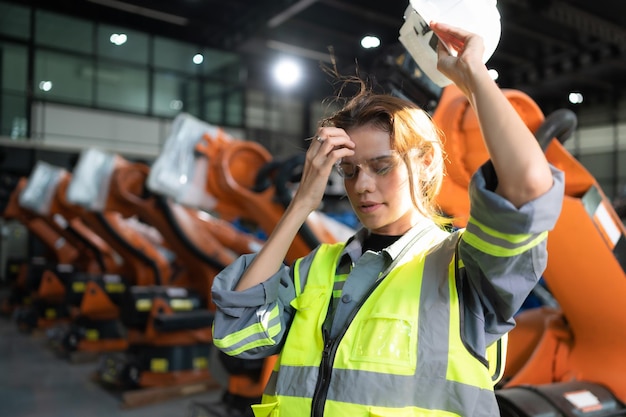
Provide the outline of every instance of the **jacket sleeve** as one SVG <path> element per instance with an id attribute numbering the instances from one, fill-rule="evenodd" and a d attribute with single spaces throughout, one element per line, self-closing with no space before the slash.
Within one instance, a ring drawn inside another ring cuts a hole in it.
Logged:
<path id="1" fill-rule="evenodd" d="M 560 214 L 564 192 L 564 174 L 552 166 L 553 186 L 546 193 L 518 208 L 494 192 L 497 179 L 491 163 L 487 162 L 474 176 L 470 185 L 470 219 L 459 244 L 460 257 L 465 268 L 465 281 L 462 292 L 464 311 L 464 334 L 466 341 L 479 352 L 513 328 L 514 324 L 513 316 L 541 277 L 547 265 L 547 251 L 546 246 L 548 233 L 554 226 Z"/>
<path id="2" fill-rule="evenodd" d="M 214 345 L 227 354 L 245 359 L 255 359 L 269 356 L 278 353 L 282 346 L 282 342 L 294 313 L 290 303 L 296 296 L 289 268 L 285 266 L 263 283 L 243 291 L 234 290 L 240 278 L 256 255 L 248 254 L 240 257 L 216 276 L 212 288 L 212 296 L 217 308 L 213 326 Z"/>

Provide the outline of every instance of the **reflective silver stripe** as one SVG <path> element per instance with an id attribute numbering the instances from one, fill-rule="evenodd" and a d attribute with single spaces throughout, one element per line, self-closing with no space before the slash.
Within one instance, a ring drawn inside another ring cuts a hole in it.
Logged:
<path id="1" fill-rule="evenodd" d="M 501 238 L 487 233 L 475 224 L 470 222 L 466 228 L 466 233 L 468 232 L 474 235 L 480 239 L 492 245 L 505 249 L 510 250 L 514 250 L 528 245 L 531 243 L 544 233 L 528 234 L 526 239 L 518 242 L 512 242 L 504 238 Z"/>
<path id="2" fill-rule="evenodd" d="M 307 281 L 309 271 L 313 261 L 320 247 L 317 247 L 314 252 L 299 260 L 298 265 L 298 271 L 300 283 L 300 288 L 296 288 L 296 293 L 299 294 L 303 291 Z"/>
<path id="3" fill-rule="evenodd" d="M 418 338 L 417 369 L 428 369 L 428 375 L 435 376 L 445 379 L 448 360 L 448 350 L 440 348 L 449 346 L 450 306 L 450 300 L 448 276 L 448 266 L 454 251 L 456 239 L 446 239 L 439 245 L 445 245 L 449 247 L 436 253 L 440 256 L 426 255 L 422 277 L 427 277 L 421 282 L 420 307 L 418 321 Z"/>
<path id="4" fill-rule="evenodd" d="M 223 351 L 228 354 L 233 355 L 241 353 L 241 351 L 250 349 L 261 346 L 266 346 L 270 344 L 270 340 L 279 333 L 281 328 L 280 315 L 276 315 L 270 319 L 265 326 L 263 322 L 264 331 L 252 333 L 244 338 L 239 340 L 231 345 L 227 345 L 228 341 L 226 338 L 214 340 L 214 343 Z M 248 327 L 252 328 L 258 327 L 258 323 Z M 275 303 L 270 310 L 273 310 L 277 308 Z M 272 345 L 275 344 L 272 339 Z M 271 332 L 269 334 L 265 332 Z"/>
<path id="5" fill-rule="evenodd" d="M 343 289 L 343 287 L 346 282 L 345 276 L 344 279 L 340 281 L 335 281 L 335 283 L 333 285 L 333 294 L 336 290 L 337 291 L 341 292 Z M 347 275 L 346 276 L 347 278 Z"/>
<path id="6" fill-rule="evenodd" d="M 421 378 L 417 376 L 402 376 L 358 371 L 336 370 L 332 376 L 332 380 L 340 384 L 341 396 L 337 399 L 334 394 L 338 391 L 332 389 L 332 383 L 327 400 L 347 401 L 358 404 L 397 408 L 411 406 L 436 410 L 444 410 L 467 416 L 478 405 L 482 407 L 491 403 L 495 404 L 493 392 L 468 385 L 437 378 Z M 455 400 L 454 404 L 451 399 Z"/>
<path id="7" fill-rule="evenodd" d="M 279 395 L 312 398 L 316 386 L 319 369 L 317 366 L 299 367 L 282 365 L 280 368 L 280 376 L 276 383 L 276 391 Z"/>
<path id="8" fill-rule="evenodd" d="M 332 375 L 327 400 L 346 402 L 357 404 L 396 408 L 411 406 L 436 410 L 444 409 L 461 415 L 484 416 L 497 416 L 497 408 L 492 391 L 482 389 L 469 385 L 443 379 L 414 376 L 402 376 L 362 371 L 335 369 Z M 318 370 L 316 367 L 304 367 L 282 366 L 280 370 L 282 383 L 276 386 L 281 395 L 305 398 L 311 398 L 313 394 Z"/>

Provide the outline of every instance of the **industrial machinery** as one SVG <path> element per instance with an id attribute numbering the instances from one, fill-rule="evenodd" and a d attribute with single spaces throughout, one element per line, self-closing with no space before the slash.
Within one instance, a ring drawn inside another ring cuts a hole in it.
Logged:
<path id="1" fill-rule="evenodd" d="M 626 399 L 626 315 L 619 313 L 620 301 L 626 297 L 626 242 L 624 225 L 594 178 L 562 145 L 577 126 L 574 112 L 563 109 L 546 116 L 532 99 L 520 91 L 504 90 L 505 95 L 537 138 L 551 164 L 565 172 L 565 198 L 559 219 L 548 237 L 548 265 L 543 277 L 547 288 L 537 286 L 549 301 L 548 305 L 520 312 L 516 317 L 517 325 L 508 335 L 507 366 L 496 392 L 503 416 L 592 416 L 626 415 L 623 403 Z M 443 212 L 451 217 L 456 227 L 465 227 L 469 216 L 468 186 L 471 176 L 488 158 L 476 116 L 467 100 L 454 85 L 443 88 L 448 82 L 435 71 L 438 39 L 428 25 L 431 20 L 445 22 L 481 34 L 485 42 L 484 63 L 497 46 L 500 35 L 500 21 L 495 2 L 411 0 L 400 33 L 400 40 L 405 49 L 394 52 L 380 63 L 382 79 L 392 93 L 405 96 L 432 111 L 433 120 L 445 135 L 446 166 L 447 172 L 438 201 Z"/>
<path id="2" fill-rule="evenodd" d="M 262 242 L 248 234 L 235 229 L 232 225 L 207 213 L 180 205 L 174 201 L 149 190 L 145 184 L 151 169 L 143 163 L 133 163 L 119 156 L 91 149 L 85 152 L 86 167 L 101 174 L 106 172 L 105 167 L 114 167 L 106 176 L 106 187 L 108 194 L 104 210 L 120 212 L 125 216 L 135 215 L 140 222 L 154 228 L 163 238 L 180 268 L 176 277 L 167 286 L 132 286 L 122 306 L 123 319 L 129 330 L 129 348 L 124 358 L 107 358 L 101 371 L 103 378 L 141 387 L 164 386 L 210 380 L 207 365 L 214 306 L 211 301 L 210 292 L 213 277 L 239 254 L 257 251 Z M 174 293 L 188 297 L 186 302 L 179 298 L 173 299 Z"/>
<path id="3" fill-rule="evenodd" d="M 108 350 L 118 350 L 124 346 L 122 331 L 119 324 L 116 320 L 119 314 L 110 308 L 125 290 L 124 279 L 118 273 L 123 263 L 116 253 L 98 236 L 85 225 L 79 215 L 79 208 L 70 204 L 64 197 L 72 175 L 64 169 L 39 161 L 34 168 L 28 180 L 27 186 L 20 192 L 19 201 L 21 209 L 36 215 L 62 236 L 63 241 L 69 242 L 77 251 L 77 259 L 71 264 L 60 263 L 44 270 L 40 280 L 36 285 L 34 301 L 36 305 L 46 305 L 46 316 L 50 316 L 49 311 L 55 308 L 60 311 L 68 311 L 69 329 L 64 326 L 57 326 L 49 335 L 53 344 L 63 350 L 97 351 L 103 347 Z M 82 338 L 77 337 L 74 333 L 84 333 Z M 65 338 L 60 336 L 68 333 L 72 335 Z"/>
<path id="4" fill-rule="evenodd" d="M 517 317 L 518 325 L 509 335 L 508 369 L 497 393 L 503 416 L 576 415 L 626 415 L 622 402 L 626 400 L 626 315 L 619 313 L 620 302 L 626 297 L 626 232 L 624 226 L 594 178 L 561 144 L 576 127 L 576 117 L 571 111 L 561 110 L 545 117 L 534 101 L 520 91 L 504 90 L 505 94 L 540 142 L 550 163 L 565 172 L 565 198 L 560 217 L 548 237 L 548 265 L 543 277 L 557 307 L 542 307 L 520 313 Z M 458 227 L 466 225 L 469 213 L 468 187 L 470 176 L 489 157 L 482 141 L 477 119 L 468 102 L 456 87 L 446 87 L 432 118 L 445 134 L 448 174 L 438 201 L 443 211 L 454 218 Z"/>
<path id="5" fill-rule="evenodd" d="M 170 137 L 162 153 L 153 166 L 148 179 L 148 186 L 186 205 L 200 207 L 227 221 L 240 220 L 259 228 L 269 235 L 282 215 L 291 197 L 290 186 L 297 182 L 297 171 L 305 163 L 301 155 L 282 161 L 274 160 L 266 149 L 257 143 L 234 139 L 218 128 L 202 122 L 185 113 L 175 120 Z M 218 353 L 221 363 L 229 373 L 224 401 L 219 404 L 198 404 L 198 407 L 222 415 L 240 415 L 249 403 L 258 401 L 275 362 L 275 356 L 262 361 L 246 361 L 222 356 Z M 310 217 L 294 242 L 287 255 L 286 262 L 290 263 L 309 252 L 322 241 L 332 242 L 347 238 L 354 231 L 321 213 L 315 212 Z"/>
<path id="6" fill-rule="evenodd" d="M 171 248 L 170 243 L 157 229 L 139 220 L 135 205 L 128 203 L 125 194 L 131 192 L 131 197 L 142 198 L 142 184 L 134 181 L 145 176 L 145 164 L 137 163 L 133 164 L 119 156 L 93 150 L 88 150 L 81 153 L 67 197 L 70 201 L 83 206 L 85 219 L 134 267 L 127 274 L 129 285 L 118 305 L 119 317 L 126 330 L 126 347 L 123 352 L 105 355 L 101 361 L 98 373 L 101 382 L 130 387 L 141 387 L 171 385 L 192 379 L 206 378 L 206 359 L 210 337 L 209 323 L 188 315 L 204 310 L 204 301 L 202 296 L 185 287 L 177 286 L 176 282 L 185 278 L 186 274 Z M 187 325 L 181 330 L 179 313 L 187 315 Z M 137 184 L 139 188 L 138 195 L 133 194 Z"/>
<path id="7" fill-rule="evenodd" d="M 12 306 L 5 304 L 5 310 L 15 309 L 14 316 L 19 327 L 24 330 L 41 329 L 49 328 L 69 320 L 69 311 L 64 302 L 65 294 L 65 286 L 58 281 L 61 276 L 66 278 L 79 269 L 88 270 L 97 266 L 93 253 L 85 249 L 84 241 L 70 230 L 62 226 L 61 218 L 55 219 L 49 211 L 50 203 L 54 195 L 59 176 L 53 176 L 47 180 L 55 183 L 49 191 L 46 186 L 41 187 L 41 169 L 34 169 L 30 178 L 21 178 L 11 193 L 3 213 L 3 217 L 16 219 L 26 226 L 30 233 L 42 242 L 51 256 L 35 258 L 22 266 L 17 280 L 12 290 Z M 39 168 L 46 169 L 41 164 Z"/>
<path id="8" fill-rule="evenodd" d="M 27 259 L 20 266 L 15 280 L 12 284 L 10 295 L 2 302 L 2 310 L 4 314 L 23 317 L 20 321 L 24 324 L 23 330 L 30 330 L 40 325 L 44 327 L 52 325 L 56 317 L 67 318 L 67 311 L 56 311 L 56 309 L 44 309 L 43 317 L 48 317 L 52 319 L 38 323 L 38 314 L 33 314 L 32 297 L 38 288 L 45 269 L 54 268 L 59 264 L 66 264 L 75 260 L 78 256 L 78 250 L 61 236 L 60 232 L 35 213 L 20 206 L 19 201 L 19 195 L 28 183 L 28 177 L 21 177 L 11 190 L 4 190 L 8 198 L 3 207 L 2 218 L 16 220 L 25 226 L 29 233 L 43 243 L 47 251 L 47 256 L 39 256 Z"/>

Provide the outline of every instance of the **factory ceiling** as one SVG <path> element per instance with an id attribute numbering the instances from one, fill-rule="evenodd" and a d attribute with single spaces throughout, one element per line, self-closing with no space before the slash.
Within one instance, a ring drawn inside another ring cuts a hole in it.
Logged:
<path id="1" fill-rule="evenodd" d="M 252 72 L 259 70 L 275 55 L 287 52 L 307 61 L 318 79 L 322 79 L 319 62 L 329 62 L 330 50 L 340 69 L 345 70 L 356 64 L 366 73 L 378 59 L 399 49 L 398 35 L 408 0 L 181 0 L 21 0 L 21 4 L 30 4 L 56 11 L 173 37 L 200 45 L 237 52 L 248 58 Z M 626 2 L 620 0 L 497 0 L 501 16 L 502 34 L 497 50 L 487 64 L 501 74 L 498 81 L 502 87 L 518 89 L 530 94 L 544 110 L 565 105 L 569 91 L 581 91 L 589 103 L 605 103 L 620 99 L 626 90 Z M 360 42 L 364 35 L 375 35 L 381 39 L 381 47 L 368 50 L 361 48 Z M 320 90 L 315 82 L 309 82 L 313 93 Z"/>

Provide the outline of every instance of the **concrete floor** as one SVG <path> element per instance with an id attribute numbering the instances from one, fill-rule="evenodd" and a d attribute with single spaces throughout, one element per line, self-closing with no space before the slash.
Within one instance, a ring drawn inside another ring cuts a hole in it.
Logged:
<path id="1" fill-rule="evenodd" d="M 97 362 L 81 363 L 72 363 L 61 358 L 51 350 L 47 343 L 47 338 L 43 332 L 28 334 L 19 331 L 15 323 L 11 319 L 0 316 L 0 416 L 5 417 L 172 417 L 184 417 L 199 416 L 192 404 L 197 403 L 204 404 L 216 401 L 222 396 L 220 390 L 205 392 L 194 395 L 134 408 L 122 408 L 122 403 L 119 395 L 106 389 L 91 379 L 97 366 Z"/>

